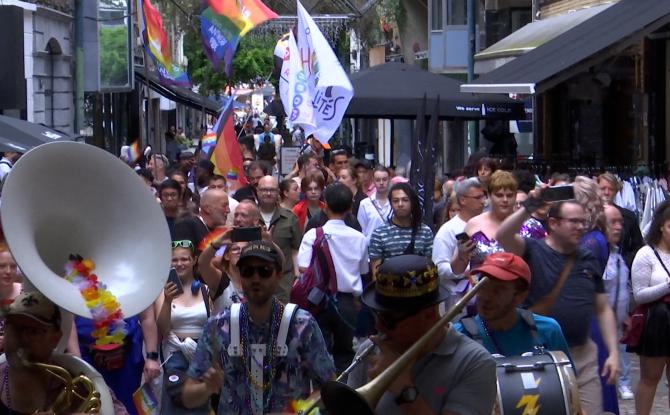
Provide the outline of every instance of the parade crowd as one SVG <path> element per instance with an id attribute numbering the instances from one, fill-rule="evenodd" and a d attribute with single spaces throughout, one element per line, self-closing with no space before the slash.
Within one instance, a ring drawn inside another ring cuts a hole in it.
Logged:
<path id="1" fill-rule="evenodd" d="M 226 177 L 214 173 L 214 164 L 189 151 L 152 155 L 134 167 L 162 207 L 172 240 L 172 263 L 177 279 L 169 279 L 157 300 L 139 315 L 126 319 L 129 331 L 123 347 L 113 358 L 92 348 L 93 321 L 77 316 L 71 332 L 62 332 L 58 308 L 40 293 L 22 293 L 20 272 L 7 245 L 0 244 L 0 298 L 4 306 L 0 343 L 8 359 L 0 364 L 0 413 L 22 414 L 42 410 L 53 395 L 53 383 L 16 364 L 25 349 L 35 361 L 47 361 L 62 336 L 67 338 L 67 351 L 93 364 L 113 392 L 117 413 L 137 414 L 132 395 L 144 381 L 160 385 L 162 414 L 248 414 L 296 412 L 305 402 L 318 397 L 320 386 L 343 372 L 373 342 L 376 352 L 364 356 L 343 381 L 356 388 L 373 379 L 416 342 L 482 277 L 489 277 L 457 319 L 427 341 L 418 358 L 393 380 L 375 408 L 378 414 L 435 414 L 490 415 L 497 401 L 496 356 L 520 356 L 525 353 L 563 352 L 572 364 L 584 414 L 619 413 L 618 400 L 635 399 L 636 413 L 649 415 L 658 383 L 670 365 L 670 202 L 658 205 L 647 235 L 641 235 L 637 214 L 613 204 L 622 182 L 607 171 L 595 177 L 558 175 L 542 178 L 529 171 L 504 169 L 497 160 L 484 157 L 433 184 L 433 224 L 424 224 L 420 199 L 402 170 L 353 158 L 347 148 L 326 150 L 314 139 L 307 141 L 292 173 L 280 179 L 276 173 L 276 155 L 258 156 L 264 140 L 241 140 L 247 186 L 231 191 Z M 327 291 L 298 291 L 296 282 L 316 272 L 328 281 Z M 5 152 L 0 174 L 8 173 L 19 155 Z M 630 374 L 631 358 L 640 361 L 640 381 L 633 385 Z M 640 322 L 633 310 L 642 310 L 643 328 L 636 334 L 626 329 Z M 568 196 L 555 195 L 556 186 L 569 186 Z M 536 413 L 530 402 L 523 413 Z"/>

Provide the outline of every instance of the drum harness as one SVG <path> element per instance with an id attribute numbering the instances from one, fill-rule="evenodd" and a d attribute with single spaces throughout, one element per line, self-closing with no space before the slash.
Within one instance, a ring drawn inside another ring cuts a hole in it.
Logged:
<path id="1" fill-rule="evenodd" d="M 517 310 L 522 319 L 530 329 L 534 343 L 532 355 L 540 355 L 545 353 L 545 344 L 541 342 L 533 314 L 530 310 L 522 309 Z M 483 346 L 483 339 L 479 332 L 478 323 L 474 317 L 468 317 L 461 320 L 461 322 L 468 336 Z M 502 355 L 502 351 L 501 349 L 489 331 L 486 323 L 482 319 L 482 325 L 487 336 L 488 336 L 496 350 L 496 354 Z"/>

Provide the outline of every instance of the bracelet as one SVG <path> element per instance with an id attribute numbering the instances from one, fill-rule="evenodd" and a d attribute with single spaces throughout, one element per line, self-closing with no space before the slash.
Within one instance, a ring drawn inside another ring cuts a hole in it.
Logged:
<path id="1" fill-rule="evenodd" d="M 146 359 L 151 360 L 157 361 L 159 360 L 159 356 L 158 352 L 147 352 L 146 355 Z"/>
<path id="2" fill-rule="evenodd" d="M 221 248 L 222 244 L 216 245 L 215 241 L 214 241 L 209 245 L 216 251 L 217 251 Z"/>

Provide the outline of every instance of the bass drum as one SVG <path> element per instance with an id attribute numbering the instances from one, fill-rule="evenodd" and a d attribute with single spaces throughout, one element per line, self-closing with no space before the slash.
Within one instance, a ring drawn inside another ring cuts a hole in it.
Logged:
<path id="1" fill-rule="evenodd" d="M 577 415 L 581 412 L 576 378 L 573 366 L 566 354 L 560 351 L 547 351 L 542 354 L 507 357 L 496 357 L 497 369 L 497 401 L 493 413 L 500 415 L 519 415 L 532 414 L 555 415 Z"/>

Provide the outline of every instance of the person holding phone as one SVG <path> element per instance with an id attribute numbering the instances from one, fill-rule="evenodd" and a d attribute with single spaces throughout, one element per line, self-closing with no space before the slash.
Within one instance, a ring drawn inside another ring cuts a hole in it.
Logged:
<path id="1" fill-rule="evenodd" d="M 194 278 L 195 254 L 195 248 L 190 240 L 172 241 L 172 265 L 178 279 L 169 279 L 162 293 L 155 302 L 158 331 L 162 338 L 162 353 L 166 378 L 164 382 L 163 404 L 170 408 L 176 404 L 169 397 L 167 389 L 174 378 L 172 374 L 180 372 L 185 372 L 196 349 L 198 339 L 209 314 L 210 307 L 208 290 Z"/>

